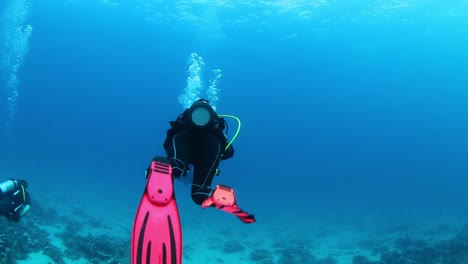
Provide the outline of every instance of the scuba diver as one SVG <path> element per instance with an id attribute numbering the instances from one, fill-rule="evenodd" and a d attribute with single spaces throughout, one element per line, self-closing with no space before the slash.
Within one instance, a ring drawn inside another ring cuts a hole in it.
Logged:
<path id="1" fill-rule="evenodd" d="M 235 204 L 235 199 L 233 191 L 229 186 L 219 185 L 214 189 L 211 188 L 211 184 L 215 175 L 219 174 L 218 166 L 221 160 L 225 160 L 234 156 L 234 148 L 224 132 L 227 128 L 227 124 L 225 120 L 217 114 L 207 100 L 203 99 L 199 99 L 192 104 L 190 108 L 186 109 L 176 120 L 169 123 L 171 127 L 167 132 L 167 136 L 164 142 L 163 146 L 166 152 L 168 161 L 172 167 L 172 175 L 175 179 L 181 176 L 186 176 L 189 169 L 189 164 L 193 165 L 193 176 L 191 192 L 192 199 L 195 203 L 204 207 L 212 206 L 219 207 L 228 205 L 217 204 L 217 198 L 224 196 L 223 200 L 231 199 L 229 206 L 236 206 L 232 211 L 240 211 L 236 215 L 246 223 L 251 223 L 255 222 L 254 216 L 246 213 L 239 209 Z M 224 211 L 229 210 L 225 207 Z M 236 134 L 233 139 L 238 135 Z"/>
<path id="2" fill-rule="evenodd" d="M 4 182 L 0 183 L 0 215 L 5 216 L 8 220 L 13 221 L 17 221 L 25 215 L 27 214 L 30 209 L 30 196 L 26 189 L 28 185 L 25 180 L 19 180 L 11 179 Z"/>
<path id="3" fill-rule="evenodd" d="M 195 102 L 174 121 L 170 122 L 171 127 L 167 132 L 167 136 L 163 145 L 168 157 L 154 157 L 146 173 L 146 186 L 136 213 L 131 238 L 131 264 L 165 263 L 178 264 L 182 263 L 182 228 L 173 185 L 174 179 L 186 176 L 189 169 L 189 163 L 193 168 L 193 176 L 191 194 L 193 201 L 204 208 L 213 207 L 234 215 L 245 223 L 255 223 L 255 216 L 240 209 L 237 205 L 233 189 L 224 185 L 218 185 L 212 190 L 211 184 L 215 175 L 219 174 L 218 167 L 220 160 L 231 158 L 234 154 L 234 149 L 231 143 L 236 137 L 240 128 L 240 121 L 234 117 L 239 123 L 238 129 L 232 140 L 229 141 L 224 131 L 227 127 L 225 120 L 216 113 L 207 100 L 201 99 Z"/>

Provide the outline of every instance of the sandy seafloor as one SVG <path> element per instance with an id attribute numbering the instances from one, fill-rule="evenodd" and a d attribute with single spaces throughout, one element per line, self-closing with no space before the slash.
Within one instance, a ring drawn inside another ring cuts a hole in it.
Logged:
<path id="1" fill-rule="evenodd" d="M 396 214 L 392 217 L 384 216 L 379 212 L 353 216 L 333 210 L 322 214 L 312 208 L 305 208 L 301 211 L 295 211 L 291 208 L 279 208 L 275 210 L 271 206 L 264 210 L 254 212 L 259 222 L 249 225 L 244 224 L 234 217 L 212 208 L 202 210 L 189 200 L 188 189 L 180 183 L 176 183 L 176 192 L 183 226 L 184 248 L 184 263 L 276 263 L 345 264 L 448 263 L 468 263 L 468 215 L 466 211 L 451 215 L 441 213 L 423 215 L 412 219 L 401 217 Z M 83 191 L 84 187 L 68 188 L 53 188 L 49 186 L 41 191 L 34 190 L 34 209 L 19 223 L 11 223 L 4 219 L 0 219 L 4 232 L 20 233 L 17 243 L 24 245 L 26 240 L 30 244 L 40 238 L 47 236 L 46 245 L 38 248 L 30 247 L 27 256 L 11 255 L 20 264 L 70 263 L 74 264 L 97 263 L 129 263 L 129 245 L 131 228 L 139 197 L 132 195 L 132 200 L 124 191 L 106 190 Z M 16 245 L 7 245 L 4 240 L 3 246 L 13 247 L 16 251 Z M 15 263 L 6 261 L 0 259 L 0 263 Z M 51 259 L 51 254 L 57 258 Z"/>

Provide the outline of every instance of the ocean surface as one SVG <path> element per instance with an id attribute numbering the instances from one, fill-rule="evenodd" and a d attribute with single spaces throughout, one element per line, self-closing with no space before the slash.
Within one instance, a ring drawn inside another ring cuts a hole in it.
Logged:
<path id="1" fill-rule="evenodd" d="M 240 208 L 256 215 L 257 223 L 247 226 L 230 215 L 211 209 L 201 209 L 190 200 L 189 177 L 176 182 L 176 191 L 184 232 L 184 263 L 408 263 L 383 261 L 401 237 L 425 239 L 426 245 L 459 237 L 468 220 L 468 1 L 374 0 L 283 0 L 279 1 L 161 0 L 1 0 L 0 5 L 0 182 L 12 178 L 27 179 L 32 200 L 32 212 L 21 221 L 44 227 L 65 219 L 51 217 L 46 225 L 35 207 L 53 211 L 79 221 L 82 213 L 100 223 L 103 230 L 119 225 L 122 230 L 107 234 L 129 239 L 134 215 L 145 185 L 145 171 L 152 157 L 165 154 L 162 146 L 169 124 L 196 98 L 206 98 L 215 104 L 218 113 L 237 116 L 243 124 L 234 144 L 236 156 L 220 163 L 221 174 L 213 181 L 234 187 Z M 10 256 L 11 260 L 44 263 L 38 248 L 21 257 Z M 436 263 L 468 263 L 468 246 L 461 249 L 460 259 Z M 69 250 L 57 239 L 65 263 L 72 263 Z M 373 240 L 370 244 L 387 246 L 387 251 L 365 248 L 364 239 Z M 229 118 L 229 137 L 233 136 L 238 124 Z M 99 264 L 81 256 L 72 260 Z M 0 219 L 0 226 L 13 225 L 5 219 Z M 409 263 L 433 263 L 419 259 Z M 370 262 L 360 262 L 359 255 Z"/>

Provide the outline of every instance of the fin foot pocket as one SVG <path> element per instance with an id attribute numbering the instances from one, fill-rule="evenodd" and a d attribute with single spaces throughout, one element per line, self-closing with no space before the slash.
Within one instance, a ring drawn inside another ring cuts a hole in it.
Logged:
<path id="1" fill-rule="evenodd" d="M 214 207 L 228 213 L 232 214 L 236 216 L 245 223 L 252 223 L 256 222 L 255 216 L 244 211 L 237 206 L 235 194 L 233 189 L 228 186 L 224 185 L 217 185 L 216 189 L 213 192 L 211 196 L 202 203 L 202 208 L 210 207 Z"/>
<path id="2" fill-rule="evenodd" d="M 170 165 L 153 161 L 151 165 L 151 173 L 148 179 L 146 191 L 148 195 L 149 200 L 155 204 L 161 206 L 165 205 L 170 202 L 174 195 L 173 184 L 171 176 L 172 170 Z"/>

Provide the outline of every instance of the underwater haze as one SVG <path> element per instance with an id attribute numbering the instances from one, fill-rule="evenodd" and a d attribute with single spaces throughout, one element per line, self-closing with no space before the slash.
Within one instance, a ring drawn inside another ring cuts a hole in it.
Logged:
<path id="1" fill-rule="evenodd" d="M 110 227 L 117 218 L 128 232 L 121 235 L 130 237 L 133 218 L 145 185 L 145 171 L 152 157 L 165 154 L 162 145 L 169 125 L 194 99 L 207 98 L 216 105 L 217 113 L 237 116 L 243 124 L 234 144 L 236 156 L 220 163 L 221 174 L 213 181 L 234 187 L 240 207 L 256 216 L 258 223 L 245 225 L 230 215 L 211 209 L 201 209 L 190 200 L 190 190 L 183 180 L 176 181 L 176 194 L 184 230 L 184 263 L 385 263 L 382 251 L 360 254 L 370 262 L 360 262 L 340 243 L 351 238 L 343 234 L 355 229 L 357 234 L 398 226 L 405 226 L 386 237 L 376 235 L 373 244 L 395 241 L 401 236 L 422 238 L 413 228 L 446 227 L 444 235 L 426 241 L 437 241 L 454 237 L 468 220 L 468 1 L 381 0 L 284 0 L 280 1 L 162 0 L 2 0 L 0 9 L 0 179 L 21 178 L 28 180 L 33 205 L 28 221 L 34 221 L 34 207 L 52 207 L 60 213 L 78 207 Z M 286 255 L 287 246 L 255 248 L 277 236 L 288 236 L 280 241 L 319 241 L 325 237 L 335 241 L 319 251 L 317 245 L 295 247 Z M 220 237 L 225 251 L 206 247 L 197 234 L 201 227 L 206 237 Z M 230 138 L 234 133 L 238 123 L 228 118 Z M 232 240 L 245 249 L 229 251 Z M 468 260 L 467 247 L 462 250 L 462 259 Z M 336 262 L 312 262 L 321 258 Z M 432 263 L 418 259 L 413 263 Z"/>

